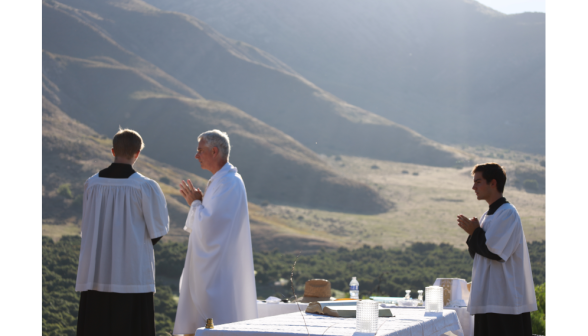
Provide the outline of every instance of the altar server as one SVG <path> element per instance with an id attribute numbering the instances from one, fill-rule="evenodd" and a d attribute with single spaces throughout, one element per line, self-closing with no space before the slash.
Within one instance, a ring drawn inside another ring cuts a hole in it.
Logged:
<path id="1" fill-rule="evenodd" d="M 155 266 L 153 245 L 169 231 L 169 219 L 165 198 L 157 182 L 140 174 L 132 168 L 144 146 L 141 136 L 135 131 L 125 129 L 120 131 L 113 137 L 113 147 L 114 163 L 88 179 L 84 186 L 82 226 L 82 237 L 75 291 L 81 292 L 77 328 L 77 335 L 135 335 L 140 336 L 155 335 L 155 328 L 153 295 L 155 291 Z"/>
<path id="2" fill-rule="evenodd" d="M 485 200 L 489 205 L 489 210 L 483 214 L 480 220 L 476 218 L 469 219 L 461 214 L 457 217 L 458 225 L 469 234 L 467 241 L 469 253 L 474 258 L 471 289 L 468 311 L 474 316 L 474 336 L 506 335 L 532 336 L 530 312 L 537 310 L 532 273 L 527 245 L 518 211 L 503 196 L 504 187 L 506 182 L 506 171 L 496 162 L 476 165 L 472 172 L 474 182 L 473 187 L 478 200 Z"/>
<path id="3" fill-rule="evenodd" d="M 200 163 L 202 168 L 212 173 L 205 194 L 193 186 L 190 180 L 181 182 L 180 191 L 190 207 L 184 229 L 190 233 L 185 264 L 180 281 L 179 300 L 174 329 L 174 334 L 194 334 L 197 328 L 204 327 L 208 318 L 212 318 L 215 325 L 257 318 L 257 299 L 255 283 L 249 217 L 246 190 L 242 179 L 236 168 L 229 162 L 230 144 L 228 135 L 218 130 L 213 130 L 199 134 L 196 158 Z"/>

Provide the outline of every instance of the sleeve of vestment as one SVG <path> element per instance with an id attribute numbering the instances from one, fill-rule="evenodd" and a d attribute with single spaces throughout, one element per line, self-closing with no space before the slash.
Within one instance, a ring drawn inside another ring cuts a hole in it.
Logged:
<path id="1" fill-rule="evenodd" d="M 193 233 L 196 231 L 202 241 L 205 241 L 209 246 L 213 246 L 217 243 L 221 242 L 231 228 L 230 226 L 240 214 L 238 209 L 244 195 L 235 181 L 225 180 L 209 189 L 204 202 L 196 201 L 193 202 L 184 229 L 189 232 Z"/>
<path id="2" fill-rule="evenodd" d="M 493 219 L 492 224 L 485 232 L 486 240 L 486 245 L 489 251 L 499 256 L 502 260 L 507 261 L 510 256 L 516 251 L 521 241 L 522 229 L 520 218 L 516 210 L 512 207 L 502 211 L 498 211 L 494 216 L 499 216 Z"/>
<path id="3" fill-rule="evenodd" d="M 156 181 L 148 180 L 147 182 L 142 184 L 142 209 L 147 229 L 149 233 L 150 239 L 158 238 L 168 233 L 169 229 L 169 218 L 165 196 Z"/>
<path id="4" fill-rule="evenodd" d="M 485 233 L 483 229 L 479 227 L 469 236 L 467 240 L 468 250 L 472 258 L 474 258 L 476 253 L 491 260 L 502 261 L 502 259 L 497 255 L 489 251 L 489 250 L 486 244 L 486 238 Z"/>

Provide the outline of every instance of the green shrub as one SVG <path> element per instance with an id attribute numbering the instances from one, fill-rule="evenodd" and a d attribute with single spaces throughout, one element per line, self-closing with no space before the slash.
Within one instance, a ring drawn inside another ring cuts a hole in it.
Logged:
<path id="1" fill-rule="evenodd" d="M 79 304 L 79 294 L 75 290 L 75 286 L 81 241 L 81 236 L 64 236 L 56 243 L 49 237 L 42 237 L 42 336 L 63 335 L 76 335 L 77 319 Z M 154 304 L 157 336 L 172 334 L 177 306 L 171 288 L 164 286 L 157 286 L 156 292 L 154 296 Z M 174 251 L 173 255 L 166 255 L 169 265 L 167 271 L 174 275 L 178 274 L 178 261 L 174 262 L 174 256 L 181 255 L 182 268 L 186 251 L 185 246 L 167 244 L 165 251 Z M 163 265 L 158 264 L 165 270 Z"/>
<path id="2" fill-rule="evenodd" d="M 531 316 L 532 330 L 533 334 L 541 335 L 545 335 L 546 317 L 545 304 L 546 306 L 545 283 L 542 284 L 535 287 L 535 292 L 537 303 L 538 311 L 531 312 Z"/>
<path id="3" fill-rule="evenodd" d="M 70 184 L 69 183 L 65 183 L 60 185 L 57 190 L 57 194 L 61 196 L 69 199 L 73 198 L 73 195 L 70 188 Z"/>
<path id="4" fill-rule="evenodd" d="M 365 245 L 361 248 L 353 250 L 342 248 L 335 250 L 325 250 L 309 255 L 301 255 L 298 259 L 293 278 L 298 296 L 302 294 L 306 280 L 314 278 L 328 279 L 333 289 L 348 293 L 351 276 L 357 276 L 360 283 L 360 296 L 378 295 L 383 296 L 404 296 L 404 289 L 417 290 L 432 285 L 437 277 L 456 277 L 471 280 L 472 260 L 467 251 L 455 248 L 449 244 L 415 243 L 403 249 L 385 249 L 380 246 L 372 247 Z M 42 273 L 43 295 L 42 313 L 43 325 L 43 335 L 74 335 L 77 322 L 79 294 L 75 292 L 75 283 L 81 238 L 77 236 L 64 236 L 57 244 L 47 237 L 43 237 Z M 257 273 L 255 277 L 258 295 L 265 293 L 263 288 L 270 288 L 278 296 L 291 297 L 290 286 L 272 286 L 279 278 L 289 279 L 292 266 L 296 257 L 293 253 L 283 253 L 275 251 L 254 252 L 254 267 Z M 529 253 L 536 290 L 539 312 L 532 312 L 533 333 L 544 334 L 545 317 L 545 241 L 528 244 Z M 187 243 L 160 243 L 154 246 L 157 275 L 179 280 L 184 264 L 187 248 Z M 170 287 L 158 285 L 154 300 L 157 336 L 172 332 L 177 306 Z"/>

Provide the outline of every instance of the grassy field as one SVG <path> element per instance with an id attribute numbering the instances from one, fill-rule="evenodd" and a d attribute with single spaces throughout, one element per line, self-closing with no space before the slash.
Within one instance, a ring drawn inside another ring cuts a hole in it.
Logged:
<path id="1" fill-rule="evenodd" d="M 357 248 L 364 244 L 395 248 L 409 245 L 414 242 L 449 243 L 458 248 L 465 248 L 466 235 L 456 224 L 457 214 L 480 217 L 488 206 L 484 201 L 478 201 L 472 189 L 471 167 L 443 168 L 346 156 L 330 156 L 321 155 L 322 159 L 338 172 L 346 177 L 372 186 L 383 196 L 396 204 L 392 210 L 378 215 L 362 215 L 296 207 L 268 202 L 258 204 L 250 203 L 249 207 L 254 251 L 278 249 L 285 252 L 300 250 L 305 254 L 324 248 L 335 248 L 341 246 Z M 531 172 L 544 176 L 544 157 L 488 147 L 460 147 L 474 157 L 475 162 L 497 161 L 507 169 L 508 180 L 504 195 L 518 210 L 522 220 L 526 238 L 528 242 L 545 239 L 545 195 L 537 192 L 528 192 L 520 186 L 520 177 Z M 177 241 L 186 241 L 189 235 L 181 229 L 187 210 L 176 188 L 160 182 L 167 196 L 168 204 L 177 222 L 164 240 Z M 43 225 L 43 234 L 58 239 L 63 235 L 79 233 L 79 222 L 63 225 Z M 544 186 L 544 180 L 539 183 Z"/>
<path id="2" fill-rule="evenodd" d="M 359 247 L 365 244 L 387 247 L 401 247 L 414 242 L 449 243 L 457 247 L 465 247 L 466 234 L 456 225 L 456 215 L 461 214 L 471 217 L 480 217 L 489 205 L 483 201 L 478 201 L 472 189 L 471 167 L 455 168 L 442 168 L 346 156 L 323 156 L 323 159 L 339 172 L 348 177 L 368 184 L 375 188 L 388 199 L 395 203 L 395 208 L 388 212 L 378 215 L 356 215 L 293 207 L 284 205 L 265 204 L 261 207 L 263 216 L 279 220 L 287 226 L 300 232 L 307 232 L 312 235 L 351 248 Z M 509 181 L 504 194 L 507 199 L 517 207 L 522 220 L 527 241 L 545 240 L 545 194 L 531 193 L 515 187 L 514 183 Z M 513 152 L 514 160 L 505 159 L 497 161 L 507 169 L 507 174 L 521 165 L 527 165 L 540 170 L 540 158 L 523 159 L 527 154 L 521 154 L 523 163 L 517 154 Z M 495 161 L 487 155 L 497 150 L 490 148 L 480 149 L 468 148 L 477 155 L 477 162 Z"/>

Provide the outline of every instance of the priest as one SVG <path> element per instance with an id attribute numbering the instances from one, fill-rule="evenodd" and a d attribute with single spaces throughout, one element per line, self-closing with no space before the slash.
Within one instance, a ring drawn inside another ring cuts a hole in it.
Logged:
<path id="1" fill-rule="evenodd" d="M 480 220 L 476 218 L 469 219 L 461 214 L 457 216 L 458 225 L 469 234 L 467 241 L 469 253 L 474 260 L 473 265 L 471 290 L 468 308 L 469 313 L 474 316 L 474 336 L 505 335 L 532 336 L 530 312 L 537 310 L 529 253 L 519 214 L 514 206 L 507 201 L 503 194 L 506 178 L 506 171 L 496 162 L 476 165 L 472 172 L 474 182 L 472 188 L 475 192 L 478 200 L 485 200 L 490 207 L 482 216 Z"/>
<path id="2" fill-rule="evenodd" d="M 246 190 L 242 179 L 235 166 L 228 162 L 230 151 L 230 142 L 227 134 L 218 130 L 210 130 L 199 135 L 196 159 L 200 162 L 201 168 L 209 171 L 213 174 L 209 181 L 205 193 L 194 187 L 190 180 L 180 182 L 180 192 L 190 207 L 184 230 L 190 233 L 186 258 L 179 286 L 179 300 L 174 329 L 174 335 L 187 335 L 194 334 L 197 328 L 204 327 L 208 318 L 212 318 L 215 325 L 257 318 L 257 298 L 255 285 L 250 226 Z"/>
<path id="3" fill-rule="evenodd" d="M 75 290 L 81 292 L 77 325 L 77 336 L 118 335 L 155 336 L 154 302 L 155 284 L 155 266 L 153 245 L 169 231 L 169 219 L 165 197 L 157 182 L 142 175 L 134 170 L 133 166 L 144 146 L 141 136 L 133 130 L 125 129 L 120 131 L 114 136 L 112 152 L 115 161 L 111 165 L 88 179 L 84 186 L 82 225 L 81 230 L 82 236 L 77 277 Z"/>

